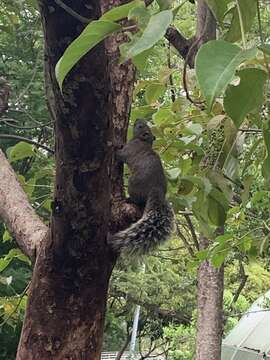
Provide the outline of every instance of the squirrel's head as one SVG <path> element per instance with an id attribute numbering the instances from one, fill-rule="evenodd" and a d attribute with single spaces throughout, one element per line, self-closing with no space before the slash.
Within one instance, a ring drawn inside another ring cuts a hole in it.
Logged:
<path id="1" fill-rule="evenodd" d="M 145 120 L 141 119 L 137 119 L 134 124 L 133 133 L 133 137 L 135 138 L 139 138 L 139 139 L 152 145 L 153 141 L 155 140 L 155 136 L 152 133 L 150 128 L 147 124 Z"/>

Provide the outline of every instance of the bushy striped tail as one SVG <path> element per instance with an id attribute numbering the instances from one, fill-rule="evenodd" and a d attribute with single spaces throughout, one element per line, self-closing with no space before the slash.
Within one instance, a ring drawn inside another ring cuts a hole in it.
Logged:
<path id="1" fill-rule="evenodd" d="M 172 208 L 167 201 L 155 208 L 149 205 L 153 200 L 149 200 L 145 208 L 142 218 L 128 228 L 115 234 L 110 237 L 109 242 L 114 251 L 124 253 L 142 255 L 148 253 L 167 240 L 174 228 L 174 213 Z"/>

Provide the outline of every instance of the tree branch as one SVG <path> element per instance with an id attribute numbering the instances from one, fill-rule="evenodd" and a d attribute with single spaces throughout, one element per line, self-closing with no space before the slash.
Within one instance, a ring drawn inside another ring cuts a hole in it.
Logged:
<path id="1" fill-rule="evenodd" d="M 166 39 L 174 46 L 189 67 L 192 68 L 194 67 L 195 57 L 201 45 L 216 37 L 216 21 L 210 9 L 209 9 L 205 0 L 198 0 L 197 5 L 197 19 L 196 34 L 192 38 L 186 39 L 177 29 L 173 27 L 169 27 L 165 35 Z"/>
<path id="2" fill-rule="evenodd" d="M 110 295 L 113 296 L 119 297 L 119 296 L 124 298 L 128 301 L 134 304 L 142 306 L 144 308 L 151 313 L 157 315 L 162 318 L 165 318 L 178 323 L 181 324 L 186 324 L 184 325 L 190 324 L 191 320 L 189 316 L 186 314 L 174 310 L 164 309 L 160 308 L 158 305 L 146 302 L 134 297 L 131 295 L 121 291 L 111 291 Z"/>
<path id="3" fill-rule="evenodd" d="M 18 245 L 24 254 L 28 256 L 33 261 L 35 258 L 37 249 L 39 248 L 41 242 L 47 234 L 48 228 L 40 219 L 36 214 L 34 210 L 29 203 L 26 195 L 21 187 L 14 171 L 6 159 L 4 154 L 0 149 L 0 215 L 12 236 L 16 239 Z"/>
<path id="4" fill-rule="evenodd" d="M 37 147 L 39 147 L 47 151 L 51 154 L 54 154 L 54 151 L 48 147 L 42 144 L 35 141 L 21 136 L 8 134 L 0 134 L 0 138 L 10 139 L 14 139 L 23 141 L 33 145 Z"/>
<path id="5" fill-rule="evenodd" d="M 179 30 L 174 27 L 169 27 L 166 32 L 165 37 L 176 49 L 179 53 L 182 58 L 186 59 L 188 53 L 191 46 L 193 42 L 193 38 L 189 39 L 186 39 L 179 31 Z"/>

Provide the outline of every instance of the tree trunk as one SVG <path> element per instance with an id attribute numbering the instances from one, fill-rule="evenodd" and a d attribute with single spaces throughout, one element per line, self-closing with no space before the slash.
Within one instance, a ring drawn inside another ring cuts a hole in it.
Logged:
<path id="1" fill-rule="evenodd" d="M 221 348 L 223 329 L 223 301 L 224 279 L 224 268 L 222 265 L 219 269 L 212 266 L 210 262 L 206 259 L 200 266 L 198 270 L 198 284 L 197 307 L 198 312 L 197 327 L 196 352 L 196 360 L 219 360 L 221 357 Z M 197 16 L 196 43 L 197 51 L 203 43 L 216 38 L 216 22 L 212 13 L 208 7 L 205 0 L 198 0 Z M 201 251 L 209 247 L 210 241 L 201 233 L 199 246 Z M 214 150 L 209 147 L 207 157 Z M 212 146 L 221 146 L 221 144 L 212 144 Z M 217 232 L 221 231 L 220 228 Z"/>
<path id="2" fill-rule="evenodd" d="M 108 284 L 115 259 L 106 245 L 106 239 L 111 220 L 110 202 L 111 198 L 111 183 L 113 143 L 112 119 L 118 111 L 118 121 L 126 130 L 129 111 L 132 82 L 134 75 L 130 65 L 121 65 L 122 77 L 119 81 L 121 90 L 126 96 L 119 105 L 114 98 L 115 91 L 112 71 L 117 71 L 120 65 L 110 66 L 111 54 L 115 55 L 114 61 L 117 61 L 118 49 L 113 49 L 110 54 L 104 43 L 97 46 L 78 63 L 64 83 L 62 96 L 56 83 L 54 72 L 55 65 L 67 46 L 85 26 L 51 0 L 40 0 L 39 4 L 45 37 L 45 70 L 47 98 L 55 126 L 55 144 L 56 176 L 50 235 L 43 241 L 35 265 L 17 358 L 21 360 L 42 359 L 79 359 L 96 360 L 100 359 Z M 91 8 L 81 0 L 71 0 L 64 3 L 81 15 L 91 19 L 97 19 L 101 14 L 100 2 L 96 1 L 91 2 Z M 121 134 L 124 141 L 124 129 Z"/>
<path id="3" fill-rule="evenodd" d="M 223 266 L 220 268 L 214 268 L 207 259 L 200 266 L 198 272 L 198 297 L 197 304 L 198 312 L 197 329 L 196 352 L 196 360 L 219 360 L 221 356 L 221 345 L 223 329 L 223 290 L 224 270 Z M 202 236 L 201 235 L 200 244 L 200 249 L 203 250 L 209 245 L 208 239 Z"/>

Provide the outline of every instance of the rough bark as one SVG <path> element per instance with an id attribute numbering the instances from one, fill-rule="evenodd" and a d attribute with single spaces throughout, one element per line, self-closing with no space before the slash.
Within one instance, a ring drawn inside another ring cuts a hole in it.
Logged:
<path id="1" fill-rule="evenodd" d="M 8 162 L 1 150 L 0 151 L 0 216 L 4 222 L 10 233 L 16 240 L 23 253 L 28 256 L 32 260 L 34 260 L 36 252 L 39 248 L 42 240 L 45 236 L 48 230 L 47 226 L 44 224 L 36 214 L 34 210 L 29 203 L 28 199 L 19 182 L 14 171 Z"/>
<path id="2" fill-rule="evenodd" d="M 56 176 L 50 236 L 43 242 L 36 261 L 17 358 L 21 360 L 42 359 L 87 359 L 96 360 L 100 359 L 108 284 L 111 272 L 115 261 L 106 244 L 106 239 L 111 220 L 110 205 L 112 165 L 111 155 L 115 141 L 113 135 L 112 124 L 119 114 L 118 123 L 125 130 L 119 135 L 123 143 L 130 105 L 130 99 L 133 74 L 129 64 L 118 67 L 116 50 L 111 49 L 111 43 L 98 45 L 78 63 L 65 81 L 62 97 L 55 80 L 54 66 L 66 47 L 80 32 L 84 25 L 61 8 L 52 0 L 40 0 L 39 4 L 45 37 L 45 54 L 46 88 L 50 111 L 53 116 L 55 124 L 55 142 Z M 72 0 L 64 2 L 77 13 L 87 18 L 96 19 L 102 14 L 101 2 L 95 1 L 91 2 L 91 8 L 83 1 Z M 115 169 L 119 176 L 121 169 Z M 116 89 L 116 80 L 119 75 L 118 84 Z"/>
<path id="3" fill-rule="evenodd" d="M 166 32 L 165 36 L 168 41 L 176 48 L 180 55 L 185 60 L 187 56 L 190 48 L 193 42 L 193 38 L 189 39 L 187 39 L 174 27 L 169 27 Z"/>
<path id="4" fill-rule="evenodd" d="M 2 77 L 0 77 L 0 116 L 7 110 L 8 106 L 8 101 L 9 97 L 10 87 L 6 80 Z"/>
<path id="5" fill-rule="evenodd" d="M 224 270 L 223 266 L 219 268 L 213 267 L 207 259 L 200 266 L 198 270 L 198 298 L 197 303 L 198 313 L 197 328 L 196 351 L 196 360 L 219 360 L 221 356 L 221 345 L 223 329 L 223 304 Z M 200 249 L 203 250 L 209 245 L 208 239 L 201 235 L 200 242 Z"/>
<path id="6" fill-rule="evenodd" d="M 223 328 L 223 300 L 224 278 L 224 270 L 223 266 L 217 269 L 207 260 L 200 265 L 198 272 L 198 284 L 197 307 L 198 312 L 197 327 L 196 350 L 196 360 L 219 360 L 221 356 L 221 347 Z M 204 0 L 198 0 L 197 7 L 197 19 L 196 40 L 190 50 L 190 54 L 194 64 L 195 55 L 202 44 L 208 41 L 216 38 L 216 22 L 213 15 Z M 200 235 L 199 250 L 207 249 L 211 241 L 202 234 Z M 211 147 L 220 146 L 220 144 L 212 144 Z M 209 147 L 208 151 L 210 154 L 213 149 Z M 222 232 L 224 229 L 218 229 L 217 233 Z"/>
<path id="7" fill-rule="evenodd" d="M 26 195 L 21 186 L 14 171 L 8 162 L 4 154 L 0 148 L 0 218 L 2 218 L 10 233 L 16 240 L 18 245 L 24 254 L 28 256 L 33 261 L 42 241 L 45 237 L 48 231 L 47 227 L 36 214 L 29 202 Z M 2 116 L 7 109 L 10 92 L 10 88 L 7 82 L 4 78 L 0 78 L 0 116 Z"/>

